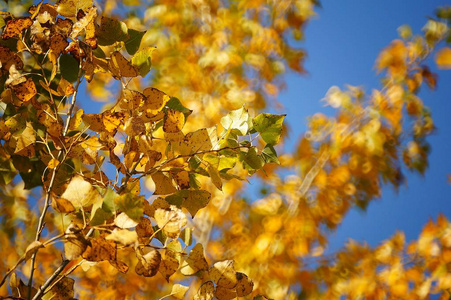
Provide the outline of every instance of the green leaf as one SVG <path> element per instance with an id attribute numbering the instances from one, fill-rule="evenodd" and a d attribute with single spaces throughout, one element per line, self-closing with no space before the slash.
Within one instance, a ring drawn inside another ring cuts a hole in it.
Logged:
<path id="1" fill-rule="evenodd" d="M 229 112 L 225 117 L 221 118 L 220 122 L 226 131 L 234 129 L 236 129 L 241 133 L 239 134 L 243 135 L 247 134 L 249 127 L 249 115 L 247 111 L 243 106 L 242 108 Z"/>
<path id="2" fill-rule="evenodd" d="M 143 201 L 145 201 L 142 197 L 138 197 L 129 193 L 121 195 L 117 197 L 115 202 L 117 209 L 118 210 L 123 212 L 129 217 L 133 220 L 139 223 L 140 220 L 143 215 Z"/>
<path id="3" fill-rule="evenodd" d="M 250 148 L 247 153 L 243 153 L 242 161 L 244 162 L 244 166 L 247 170 L 251 171 L 255 171 L 261 169 L 263 165 L 263 161 L 261 157 L 257 155 L 255 148 Z"/>
<path id="4" fill-rule="evenodd" d="M 79 64 L 72 55 L 68 54 L 62 54 L 59 59 L 59 63 L 60 69 L 61 74 L 64 74 L 63 78 L 70 82 L 75 82 L 78 78 Z"/>
<path id="5" fill-rule="evenodd" d="M 135 53 L 131 60 L 132 65 L 138 68 L 139 73 L 143 78 L 147 75 L 151 68 L 151 55 L 152 53 L 155 49 L 155 47 L 147 47 Z"/>
<path id="6" fill-rule="evenodd" d="M 265 163 L 275 163 L 279 164 L 280 163 L 278 159 L 277 154 L 273 146 L 268 144 L 267 144 L 262 151 L 262 153 L 261 155 Z"/>
<path id="7" fill-rule="evenodd" d="M 125 41 L 129 39 L 128 30 L 126 24 L 116 19 L 102 16 L 100 25 L 99 29 L 97 33 L 98 40 L 98 44 L 102 46 L 108 46 L 120 41 Z"/>
<path id="8" fill-rule="evenodd" d="M 147 31 L 143 31 L 143 32 L 131 29 L 128 29 L 128 32 L 129 38 L 125 43 L 125 47 L 127 51 L 130 55 L 134 55 L 138 50 L 140 46 L 143 37 L 146 32 Z"/>
<path id="9" fill-rule="evenodd" d="M 110 189 L 108 189 L 104 196 L 103 202 L 102 205 L 102 209 L 107 212 L 115 213 L 116 212 L 115 205 L 115 200 L 118 195 L 114 190 Z"/>
<path id="10" fill-rule="evenodd" d="M 182 112 L 185 116 L 185 120 L 192 112 L 193 111 L 189 109 L 184 106 L 183 105 L 179 99 L 175 97 L 171 97 L 169 101 L 166 103 L 166 107 L 168 107 L 164 110 L 170 109 Z"/>
<path id="11" fill-rule="evenodd" d="M 267 144 L 274 145 L 278 143 L 282 132 L 282 126 L 285 115 L 275 115 L 266 113 L 262 113 L 253 119 L 254 129 L 259 132 L 262 138 Z"/>

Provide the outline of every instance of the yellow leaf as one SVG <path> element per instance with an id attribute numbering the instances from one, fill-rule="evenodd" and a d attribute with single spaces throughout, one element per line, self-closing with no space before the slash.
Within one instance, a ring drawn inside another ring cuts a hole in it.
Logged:
<path id="1" fill-rule="evenodd" d="M 100 200 L 101 202 L 101 197 L 98 191 L 87 181 L 83 179 L 83 177 L 77 175 L 72 178 L 65 191 L 60 197 L 63 198 L 71 202 L 75 208 L 86 207 L 92 205 L 96 202 Z"/>
<path id="2" fill-rule="evenodd" d="M 145 104 L 145 108 L 152 111 L 155 113 L 162 110 L 165 105 L 170 99 L 170 97 L 165 93 L 155 88 L 151 87 L 150 87 L 143 90 L 143 93 L 146 98 Z"/>
<path id="3" fill-rule="evenodd" d="M 34 130 L 31 123 L 27 121 L 25 129 L 23 131 L 17 138 L 15 149 L 14 153 L 20 155 L 29 157 L 33 157 L 35 154 L 34 143 L 36 142 L 36 138 Z"/>
<path id="4" fill-rule="evenodd" d="M 237 298 L 237 294 L 235 290 L 230 289 L 222 287 L 223 286 L 217 286 L 214 294 L 217 299 L 220 300 L 230 300 L 235 299 Z"/>
<path id="5" fill-rule="evenodd" d="M 444 69 L 451 69 L 451 48 L 449 47 L 445 47 L 440 50 L 437 53 L 435 57 L 435 60 L 439 68 Z"/>
<path id="6" fill-rule="evenodd" d="M 25 261 L 26 261 L 31 258 L 33 254 L 37 252 L 38 249 L 44 247 L 44 245 L 39 241 L 33 241 L 27 248 L 25 252 Z"/>
<path id="7" fill-rule="evenodd" d="M 114 229 L 112 233 L 105 237 L 106 240 L 111 240 L 119 243 L 125 246 L 136 245 L 138 241 L 138 236 L 136 232 L 137 231 L 132 231 L 125 229 L 116 229 L 118 228 Z"/>
<path id="8" fill-rule="evenodd" d="M 65 17 L 67 17 L 71 18 L 76 17 L 79 10 L 87 11 L 89 11 L 87 10 L 93 6 L 93 1 L 91 0 L 60 0 L 57 5 L 58 5 L 57 9 L 58 13 Z"/>

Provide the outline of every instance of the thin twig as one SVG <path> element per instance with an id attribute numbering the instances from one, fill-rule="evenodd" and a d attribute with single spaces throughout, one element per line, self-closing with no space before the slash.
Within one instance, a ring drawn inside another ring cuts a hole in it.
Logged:
<path id="1" fill-rule="evenodd" d="M 54 279 L 58 277 L 59 275 L 69 263 L 71 261 L 69 260 L 64 260 L 61 264 L 55 271 L 47 281 L 40 287 L 35 295 L 32 299 L 33 300 L 35 300 L 39 299 L 47 287 L 52 283 Z"/>
<path id="2" fill-rule="evenodd" d="M 43 229 L 45 225 L 44 221 L 47 211 L 50 206 L 50 199 L 51 191 L 53 187 L 58 169 L 62 164 L 62 160 L 61 163 L 53 170 L 48 188 L 46 189 L 46 193 L 43 210 L 42 211 L 38 223 L 35 239 L 35 241 L 39 241 Z M 67 113 L 67 117 L 65 127 L 63 132 L 63 136 L 66 136 L 72 116 L 73 111 L 75 106 L 77 93 L 80 85 L 82 81 L 82 76 L 81 60 L 80 63 L 78 76 L 78 80 L 74 89 L 75 90 L 72 96 L 72 100 L 69 109 Z M 31 261 L 30 276 L 28 282 L 28 299 L 31 299 L 33 278 L 37 253 L 37 250 L 32 256 Z M 58 160 L 59 162 L 64 155 L 64 149 L 61 149 L 58 154 Z"/>

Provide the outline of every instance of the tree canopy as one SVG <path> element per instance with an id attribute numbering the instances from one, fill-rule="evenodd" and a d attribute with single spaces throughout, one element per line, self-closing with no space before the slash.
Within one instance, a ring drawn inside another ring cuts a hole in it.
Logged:
<path id="1" fill-rule="evenodd" d="M 327 254 L 328 236 L 354 207 L 363 209 L 380 196 L 383 186 L 401 187 L 406 170 L 428 175 L 429 137 L 435 130 L 432 114 L 418 94 L 420 88 L 436 88 L 438 77 L 428 65 L 430 56 L 440 68 L 451 69 L 451 7 L 437 8 L 435 17 L 425 21 L 422 34 L 413 34 L 409 26 L 400 27 L 400 38 L 390 42 L 375 60 L 382 85 L 369 93 L 358 87 L 331 87 L 323 100 L 336 111 L 333 117 L 319 112 L 308 119 L 308 131 L 300 134 L 295 151 L 289 152 L 283 147 L 288 125 L 284 123 L 285 114 L 268 113 L 278 107 L 277 97 L 288 72 L 303 73 L 305 50 L 297 48 L 295 41 L 304 38 L 304 29 L 320 4 L 316 0 L 240 1 L 194 0 L 124 1 L 61 0 L 55 2 L 21 3 L 10 1 L 1 15 L 0 64 L 0 209 L 0 296 L 16 299 L 130 298 L 221 299 L 337 299 L 341 297 L 377 299 L 425 299 L 434 293 L 447 300 L 451 292 L 451 224 L 443 214 L 425 225 L 417 240 L 409 243 L 399 231 L 376 247 L 351 241 L 336 253 Z M 260 199 L 245 199 L 242 195 L 251 176 L 265 183 Z M 104 102 L 102 110 L 92 113 L 92 100 Z"/>

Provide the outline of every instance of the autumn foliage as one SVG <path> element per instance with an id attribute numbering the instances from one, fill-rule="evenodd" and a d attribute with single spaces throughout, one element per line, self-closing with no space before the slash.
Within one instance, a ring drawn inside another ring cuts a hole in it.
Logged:
<path id="1" fill-rule="evenodd" d="M 447 299 L 451 290 L 451 223 L 443 216 L 426 224 L 417 241 L 407 244 L 401 231 L 375 248 L 352 242 L 335 254 L 323 256 L 329 232 L 337 227 L 352 207 L 365 208 L 380 195 L 383 185 L 401 186 L 405 169 L 425 174 L 429 148 L 427 138 L 435 129 L 431 114 L 417 94 L 422 85 L 434 89 L 438 78 L 424 62 L 433 54 L 440 68 L 451 68 L 451 48 L 440 44 L 450 39 L 451 11 L 447 8 L 438 9 L 436 20 L 428 20 L 422 35 L 413 35 L 407 26 L 400 28 L 401 38 L 390 43 L 378 56 L 376 66 L 383 77 L 381 89 L 367 93 L 359 87 L 331 87 L 323 100 L 337 110 L 334 118 L 320 113 L 309 118 L 309 131 L 302 135 L 294 153 L 284 153 L 285 115 L 260 112 L 265 108 L 277 107 L 277 94 L 284 85 L 283 76 L 289 69 L 302 74 L 304 51 L 291 46 L 289 40 L 302 38 L 304 26 L 315 13 L 316 0 L 278 1 L 157 1 L 147 8 L 137 1 L 126 1 L 118 8 L 116 1 L 105 0 L 98 8 L 89 0 L 61 0 L 56 3 L 38 2 L 20 17 L 6 11 L 1 13 L 2 30 L 0 44 L 1 79 L 0 156 L 0 246 L 0 296 L 18 299 L 126 298 L 225 299 L 337 299 L 341 297 L 377 299 L 424 299 L 433 293 Z M 240 195 L 251 175 L 265 181 L 266 191 L 260 200 L 246 201 Z M 106 102 L 100 112 L 92 112 L 92 99 Z"/>

